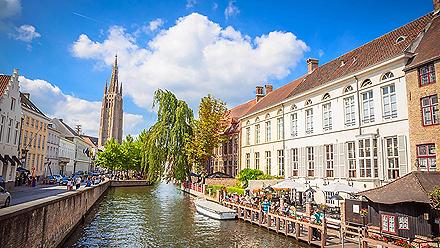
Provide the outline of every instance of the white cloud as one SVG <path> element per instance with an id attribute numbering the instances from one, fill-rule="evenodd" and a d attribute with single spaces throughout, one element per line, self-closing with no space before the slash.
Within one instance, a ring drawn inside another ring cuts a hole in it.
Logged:
<path id="1" fill-rule="evenodd" d="M 323 50 L 321 49 L 319 49 L 318 52 L 318 56 L 321 57 L 325 54 Z"/>
<path id="2" fill-rule="evenodd" d="M 34 26 L 30 25 L 23 25 L 17 28 L 16 27 L 17 34 L 15 35 L 15 39 L 18 40 L 29 43 L 33 41 L 32 40 L 41 36 L 36 30 Z"/>
<path id="3" fill-rule="evenodd" d="M 236 104 L 253 97 L 253 91 L 256 84 L 266 82 L 271 79 L 281 79 L 287 76 L 303 57 L 304 52 L 308 50 L 307 45 L 290 32 L 275 31 L 257 37 L 251 38 L 230 26 L 223 28 L 218 24 L 211 21 L 205 16 L 194 13 L 177 20 L 175 25 L 160 32 L 143 47 L 137 44 L 133 35 L 128 33 L 121 27 L 114 26 L 109 28 L 108 35 L 103 41 L 93 41 L 85 34 L 81 34 L 72 46 L 72 54 L 79 58 L 95 60 L 99 63 L 104 63 L 109 66 L 113 63 L 114 53 L 118 54 L 120 78 L 124 85 L 124 93 L 131 97 L 136 105 L 145 108 L 151 107 L 153 92 L 158 88 L 171 90 L 179 97 L 189 102 L 192 107 L 197 106 L 201 97 L 209 93 L 221 98 L 231 105 Z"/>
<path id="4" fill-rule="evenodd" d="M 162 19 L 158 18 L 154 20 L 149 23 L 149 29 L 150 31 L 154 31 L 161 27 L 164 23 L 164 21 Z"/>
<path id="5" fill-rule="evenodd" d="M 20 13 L 21 11 L 21 4 L 20 0 L 0 0 L 0 21 L 7 18 L 14 16 Z"/>
<path id="6" fill-rule="evenodd" d="M 226 8 L 224 12 L 225 18 L 228 19 L 231 17 L 238 15 L 240 12 L 239 8 L 235 5 L 235 0 L 229 0 L 228 6 Z"/>
<path id="7" fill-rule="evenodd" d="M 88 101 L 75 96 L 63 93 L 60 88 L 44 80 L 37 79 L 33 80 L 20 76 L 19 80 L 22 93 L 23 92 L 29 92 L 31 101 L 47 115 L 52 118 L 54 117 L 62 119 L 69 125 L 73 127 L 78 124 L 82 125 L 82 130 L 87 134 L 97 136 L 99 125 L 101 102 L 99 101 Z M 142 115 L 124 113 L 124 135 L 128 134 L 137 135 L 145 126 L 145 121 Z"/>
<path id="8" fill-rule="evenodd" d="M 187 0 L 186 4 L 186 8 L 190 8 L 194 7 L 197 3 L 197 1 L 195 0 Z"/>

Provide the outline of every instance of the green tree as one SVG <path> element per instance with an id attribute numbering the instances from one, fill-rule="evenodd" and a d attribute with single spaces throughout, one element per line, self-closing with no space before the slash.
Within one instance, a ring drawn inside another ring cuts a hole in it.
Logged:
<path id="1" fill-rule="evenodd" d="M 147 172 L 147 179 L 152 182 L 160 180 L 164 176 L 167 180 L 174 179 L 181 181 L 188 178 L 190 170 L 190 165 L 186 151 L 187 143 L 192 134 L 192 129 L 191 124 L 193 120 L 193 112 L 184 101 L 177 99 L 175 95 L 170 91 L 158 89 L 154 94 L 154 98 L 153 105 L 158 107 L 157 118 L 156 122 L 145 135 L 145 139 L 142 148 L 141 164 L 143 171 Z"/>
<path id="2" fill-rule="evenodd" d="M 109 169 L 110 170 L 118 170 L 122 168 L 123 160 L 123 153 L 122 153 L 120 145 L 115 139 L 111 138 L 111 139 L 107 141 L 104 147 L 104 151 L 100 152 L 97 154 L 97 158 L 95 162 L 98 166 Z"/>
<path id="3" fill-rule="evenodd" d="M 194 135 L 192 136 L 187 148 L 189 154 L 190 162 L 195 165 L 197 172 L 206 172 L 206 169 L 209 158 L 213 156 L 213 151 L 219 144 L 225 140 L 223 133 L 226 127 L 226 122 L 225 122 L 227 110 L 226 105 L 221 99 L 217 99 L 210 95 L 202 98 L 199 107 L 198 116 L 199 114 L 199 119 L 193 122 Z"/>

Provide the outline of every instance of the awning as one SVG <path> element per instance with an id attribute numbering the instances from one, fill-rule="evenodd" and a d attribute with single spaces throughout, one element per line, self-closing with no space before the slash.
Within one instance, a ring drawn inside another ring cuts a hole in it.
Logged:
<path id="1" fill-rule="evenodd" d="M 297 191 L 304 192 L 305 190 L 305 186 L 302 184 L 294 181 L 290 179 L 287 179 L 283 181 L 276 184 L 272 186 L 275 189 L 296 189 Z"/>
<path id="2" fill-rule="evenodd" d="M 22 165 L 21 161 L 15 156 L 12 156 L 12 158 L 16 163 L 17 167 L 18 166 Z"/>
<path id="3" fill-rule="evenodd" d="M 16 171 L 21 172 L 25 172 L 30 173 L 30 171 L 22 167 L 17 167 Z"/>

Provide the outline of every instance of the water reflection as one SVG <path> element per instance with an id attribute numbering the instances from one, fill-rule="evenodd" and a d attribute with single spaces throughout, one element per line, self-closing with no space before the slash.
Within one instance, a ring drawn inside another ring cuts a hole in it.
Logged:
<path id="1" fill-rule="evenodd" d="M 147 187 L 121 188 L 113 188 L 104 196 L 102 201 L 91 211 L 84 224 L 76 229 L 65 245 L 72 247 L 210 247 L 214 248 L 233 247 L 288 247 L 297 248 L 306 246 L 298 243 L 292 239 L 241 221 L 217 221 L 199 214 L 195 210 L 193 198 L 180 192 L 175 186 L 163 183 L 155 186 Z"/>

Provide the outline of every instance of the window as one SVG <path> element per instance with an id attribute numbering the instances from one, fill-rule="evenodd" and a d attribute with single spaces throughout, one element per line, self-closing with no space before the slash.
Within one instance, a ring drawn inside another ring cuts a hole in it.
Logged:
<path id="1" fill-rule="evenodd" d="M 395 86 L 396 85 L 392 84 L 382 88 L 382 92 L 383 110 L 383 117 L 386 119 L 394 118 L 397 117 L 397 106 L 396 99 Z"/>
<path id="2" fill-rule="evenodd" d="M 396 233 L 396 216 L 392 215 L 384 214 L 381 215 L 382 219 L 382 231 L 385 232 L 392 233 Z"/>
<path id="3" fill-rule="evenodd" d="M 313 133 L 313 109 L 308 109 L 305 111 L 306 115 L 306 134 L 309 134 Z"/>
<path id="4" fill-rule="evenodd" d="M 38 137 L 38 146 L 36 147 L 40 148 L 41 142 L 41 133 Z"/>
<path id="5" fill-rule="evenodd" d="M 381 80 L 383 80 L 381 81 L 386 80 L 394 77 L 394 74 L 391 72 L 387 72 L 382 76 Z"/>
<path id="6" fill-rule="evenodd" d="M 366 87 L 372 85 L 372 83 L 370 79 L 367 79 L 363 81 L 361 85 L 361 88 Z"/>
<path id="7" fill-rule="evenodd" d="M 366 139 L 361 139 L 358 141 L 359 145 L 359 157 L 360 177 L 361 177 L 365 178 L 378 177 L 378 156 L 377 139 L 373 138 L 364 138 Z"/>
<path id="8" fill-rule="evenodd" d="M 12 97 L 11 98 L 11 104 L 10 109 L 11 111 L 15 110 L 16 99 Z"/>
<path id="9" fill-rule="evenodd" d="M 328 103 L 323 105 L 323 129 L 324 131 L 328 131 L 332 129 L 332 116 L 331 107 L 331 103 Z"/>
<path id="10" fill-rule="evenodd" d="M 27 143 L 28 132 L 27 129 L 24 133 L 23 143 L 25 147 Z"/>
<path id="11" fill-rule="evenodd" d="M 372 90 L 362 93 L 362 99 L 363 119 L 363 123 L 367 123 L 374 122 L 374 108 L 373 95 L 373 91 Z"/>
<path id="12" fill-rule="evenodd" d="M 347 93 L 353 91 L 353 87 L 351 85 L 347 86 L 344 90 L 344 93 Z"/>
<path id="13" fill-rule="evenodd" d="M 299 175 L 299 167 L 298 152 L 298 148 L 293 148 L 291 149 L 292 153 L 292 176 L 296 177 L 297 176 Z"/>
<path id="14" fill-rule="evenodd" d="M 260 126 L 258 123 L 255 127 L 255 144 L 259 144 L 260 142 Z"/>
<path id="15" fill-rule="evenodd" d="M 0 127 L 0 143 L 2 140 L 4 127 L 6 118 L 5 116 L 1 116 Z"/>
<path id="16" fill-rule="evenodd" d="M 280 140 L 284 138 L 284 132 L 283 117 L 279 117 L 278 119 L 277 117 L 277 139 Z"/>
<path id="17" fill-rule="evenodd" d="M 356 164 L 356 155 L 355 142 L 347 142 L 348 163 L 349 178 L 356 178 L 356 169 L 357 171 Z"/>
<path id="18" fill-rule="evenodd" d="M 266 167 L 266 174 L 271 175 L 271 151 L 265 151 Z"/>
<path id="19" fill-rule="evenodd" d="M 17 121 L 15 125 L 15 130 L 14 141 L 14 145 L 17 145 L 18 141 L 19 129 L 20 123 Z"/>
<path id="20" fill-rule="evenodd" d="M 325 154 L 326 172 L 326 177 L 334 177 L 334 149 L 333 144 L 323 146 L 325 147 Z"/>
<path id="21" fill-rule="evenodd" d="M 324 192 L 325 197 L 326 201 L 326 204 L 334 204 L 334 200 L 329 199 L 335 195 L 335 192 L 326 192 L 328 191 Z"/>
<path id="22" fill-rule="evenodd" d="M 280 176 L 284 176 L 284 150 L 279 150 L 277 151 L 278 155 L 278 169 L 279 167 L 278 175 Z"/>
<path id="23" fill-rule="evenodd" d="M 312 104 L 312 100 L 310 99 L 309 99 L 305 102 L 305 106 L 308 106 Z"/>
<path id="24" fill-rule="evenodd" d="M 265 140 L 266 142 L 270 142 L 271 140 L 271 122 L 269 121 L 268 120 L 265 124 L 266 131 L 265 134 Z"/>
<path id="25" fill-rule="evenodd" d="M 246 153 L 246 168 L 250 168 L 250 153 Z"/>
<path id="26" fill-rule="evenodd" d="M 422 145 L 417 145 L 417 153 L 418 169 L 421 171 L 435 171 L 436 169 L 436 157 L 435 144 L 424 144 Z"/>
<path id="27" fill-rule="evenodd" d="M 297 113 L 292 113 L 291 116 L 291 135 L 292 137 L 296 137 L 298 134 L 298 124 Z"/>
<path id="28" fill-rule="evenodd" d="M 331 98 L 329 97 L 331 97 L 329 93 L 325 93 L 322 98 L 322 100 L 326 100 Z"/>
<path id="29" fill-rule="evenodd" d="M 408 216 L 399 216 L 398 219 L 398 229 L 407 230 L 409 230 L 409 220 Z"/>
<path id="30" fill-rule="evenodd" d="M 31 126 L 34 127 L 34 121 L 35 121 L 32 117 L 31 119 Z"/>
<path id="31" fill-rule="evenodd" d="M 351 97 L 344 98 L 344 112 L 345 120 L 344 120 L 346 128 L 347 127 L 354 126 L 356 121 L 355 116 L 355 107 L 354 96 L 349 96 Z"/>
<path id="32" fill-rule="evenodd" d="M 259 152 L 256 152 L 255 155 L 255 169 L 259 170 L 259 168 L 260 162 L 259 164 L 260 160 L 260 156 Z"/>
<path id="33" fill-rule="evenodd" d="M 399 164 L 398 155 L 399 157 L 398 150 L 397 137 L 387 137 L 385 138 L 386 150 L 386 160 L 388 172 L 388 179 L 397 179 L 399 176 Z"/>
<path id="34" fill-rule="evenodd" d="M 427 84 L 435 83 L 436 79 L 435 76 L 435 72 L 434 65 L 432 62 L 431 64 L 425 65 L 419 68 L 419 78 L 420 86 L 429 85 Z"/>
<path id="35" fill-rule="evenodd" d="M 245 143 L 246 145 L 250 145 L 250 127 L 247 127 L 246 130 Z"/>
<path id="36" fill-rule="evenodd" d="M 440 117 L 439 110 L 438 97 L 437 95 L 433 95 L 431 96 L 425 97 L 421 99 L 422 115 L 423 115 L 422 120 L 423 118 L 423 125 L 426 126 L 438 124 L 440 123 Z"/>
<path id="37" fill-rule="evenodd" d="M 308 171 L 307 176 L 310 177 L 314 177 L 314 147 L 306 147 L 307 151 L 307 167 Z"/>
<path id="38" fill-rule="evenodd" d="M 10 143 L 11 139 L 11 132 L 13 124 L 13 119 L 11 118 L 10 117 L 8 125 L 7 138 L 6 142 L 9 143 Z"/>

